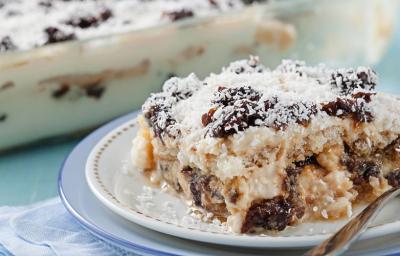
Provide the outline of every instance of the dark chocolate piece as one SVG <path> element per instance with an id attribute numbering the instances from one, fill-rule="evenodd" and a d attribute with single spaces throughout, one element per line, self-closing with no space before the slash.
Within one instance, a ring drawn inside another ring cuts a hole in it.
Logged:
<path id="1" fill-rule="evenodd" d="M 261 97 L 261 93 L 248 86 L 245 86 L 241 87 L 229 88 L 223 87 L 219 87 L 217 92 L 215 93 L 213 99 L 210 101 L 214 104 L 216 104 L 222 106 L 231 106 L 237 101 L 242 100 L 246 100 L 254 102 L 257 102 Z"/>
<path id="2" fill-rule="evenodd" d="M 361 157 L 356 156 L 351 154 L 347 154 L 344 159 L 344 163 L 351 174 L 351 179 L 355 185 L 364 185 L 369 183 L 369 177 L 375 177 L 379 178 L 381 175 L 381 163 L 376 160 L 366 160 Z"/>
<path id="3" fill-rule="evenodd" d="M 38 5 L 42 7 L 47 8 L 47 9 L 52 7 L 53 5 L 53 4 L 52 0 L 43 0 L 39 2 Z"/>
<path id="4" fill-rule="evenodd" d="M 219 8 L 219 7 L 218 3 L 214 0 L 208 0 L 209 4 L 213 6 L 214 7 Z"/>
<path id="5" fill-rule="evenodd" d="M 176 120 L 170 115 L 170 110 L 172 106 L 170 101 L 167 101 L 167 98 L 171 96 L 160 93 L 154 95 L 148 99 L 148 105 L 147 109 L 143 109 L 144 116 L 148 119 L 151 126 L 153 130 L 155 135 L 163 141 L 162 136 L 164 133 L 169 134 L 169 130 L 176 124 Z"/>
<path id="6" fill-rule="evenodd" d="M 113 16 L 112 11 L 109 9 L 105 9 L 97 15 L 95 16 L 90 16 L 74 17 L 69 20 L 66 21 L 65 24 L 75 27 L 80 27 L 78 28 L 84 29 L 92 27 L 96 27 L 102 23 L 106 21 Z"/>
<path id="7" fill-rule="evenodd" d="M 343 69 L 334 71 L 331 76 L 331 84 L 336 87 L 339 88 L 340 92 L 344 95 L 348 95 L 352 94 L 354 90 L 358 88 L 368 90 L 374 90 L 377 84 L 377 77 L 375 71 L 369 68 L 365 68 L 365 70 Z"/>
<path id="8" fill-rule="evenodd" d="M 13 51 L 17 49 L 16 45 L 13 42 L 9 36 L 6 36 L 2 38 L 0 42 L 0 52 Z"/>
<path id="9" fill-rule="evenodd" d="M 167 80 L 164 84 L 164 91 L 174 98 L 176 98 L 177 102 L 188 98 L 192 96 L 193 94 L 198 88 L 191 87 L 187 86 L 180 86 L 180 79 L 175 77 L 171 77 L 171 78 Z"/>
<path id="10" fill-rule="evenodd" d="M 373 121 L 373 115 L 367 108 L 365 102 L 370 99 L 370 95 L 365 94 L 361 96 L 359 93 L 356 97 L 367 97 L 363 100 L 357 99 L 337 98 L 336 101 L 329 102 L 322 105 L 322 111 L 326 112 L 328 115 L 343 118 L 351 118 L 357 123 L 365 122 L 369 122 Z"/>
<path id="11" fill-rule="evenodd" d="M 283 187 L 286 191 L 288 194 L 287 199 L 293 207 L 294 215 L 299 219 L 303 217 L 305 212 L 305 205 L 302 199 L 300 194 L 297 190 L 298 182 L 298 176 L 301 172 L 303 169 L 303 167 L 290 167 L 286 169 L 287 176 L 284 180 Z"/>
<path id="12" fill-rule="evenodd" d="M 311 119 L 318 111 L 316 104 L 309 104 L 302 102 L 295 103 L 288 105 L 278 105 L 279 102 L 276 96 L 260 102 L 262 94 L 248 86 L 243 87 L 229 88 L 219 87 L 211 102 L 213 105 L 209 112 L 202 115 L 202 122 L 203 126 L 211 125 L 207 133 L 212 137 L 216 137 L 223 138 L 237 133 L 251 127 L 264 125 L 278 130 L 282 130 L 286 128 L 290 122 L 295 122 L 300 125 L 307 126 Z M 214 115 L 216 111 L 220 111 L 217 119 Z M 269 123 L 263 124 L 268 118 Z"/>
<path id="13" fill-rule="evenodd" d="M 3 113 L 0 113 L 0 122 L 2 122 L 6 121 L 7 117 L 8 117 L 7 114 Z"/>
<path id="14" fill-rule="evenodd" d="M 260 227 L 269 230 L 282 231 L 292 222 L 294 215 L 293 207 L 289 201 L 282 196 L 277 196 L 271 199 L 267 199 L 257 200 L 253 201 L 247 213 L 241 228 L 241 233 L 248 233 L 254 231 L 255 228 Z"/>
<path id="15" fill-rule="evenodd" d="M 70 88 L 70 86 L 66 84 L 61 84 L 59 88 L 53 91 L 52 96 L 52 97 L 57 99 L 61 98 L 69 92 Z"/>
<path id="16" fill-rule="evenodd" d="M 188 18 L 195 16 L 194 15 L 193 11 L 184 9 L 180 10 L 167 12 L 164 12 L 163 15 L 164 16 L 168 17 L 171 21 L 176 21 Z"/>
<path id="17" fill-rule="evenodd" d="M 257 120 L 261 120 L 262 116 L 258 112 L 254 111 L 257 106 L 257 104 L 253 102 L 245 100 L 241 100 L 236 102 L 236 104 L 230 108 L 225 108 L 222 113 L 222 117 L 218 124 L 213 126 L 211 132 L 211 137 L 216 137 L 223 138 L 235 134 L 240 131 L 243 131 L 248 128 L 253 126 L 257 126 Z"/>
<path id="18" fill-rule="evenodd" d="M 212 175 L 202 175 L 197 171 L 189 167 L 186 167 L 181 170 L 189 184 L 190 191 L 192 195 L 194 204 L 199 207 L 201 207 L 216 214 L 220 216 L 226 216 L 227 212 L 225 203 L 224 198 L 220 191 L 222 188 L 222 184 L 216 176 Z"/>
<path id="19" fill-rule="evenodd" d="M 386 178 L 388 181 L 389 185 L 391 185 L 393 187 L 399 187 L 400 185 L 400 169 L 396 169 L 398 170 L 394 170 L 394 171 L 389 173 L 386 177 Z"/>
<path id="20" fill-rule="evenodd" d="M 273 123 L 272 127 L 278 130 L 284 130 L 288 126 L 291 121 L 295 121 L 299 125 L 307 126 L 311 120 L 311 117 L 317 113 L 317 109 L 316 105 L 312 104 L 308 104 L 301 102 L 296 103 L 285 106 L 283 106 L 277 109 L 275 107 L 272 113 L 277 114 L 281 118 L 276 118 Z"/>
<path id="21" fill-rule="evenodd" d="M 306 159 L 301 161 L 297 161 L 293 164 L 297 167 L 301 168 L 307 165 L 316 165 L 318 164 L 315 155 L 310 156 L 306 157 Z"/>
<path id="22" fill-rule="evenodd" d="M 3 85 L 0 86 L 0 91 L 6 90 L 11 88 L 15 86 L 14 82 L 10 81 L 5 82 Z"/>
<path id="23" fill-rule="evenodd" d="M 96 84 L 86 86 L 85 89 L 86 94 L 89 98 L 90 97 L 97 99 L 100 99 L 104 93 L 105 91 L 105 87 L 100 85 L 101 84 L 96 83 Z"/>
<path id="24" fill-rule="evenodd" d="M 243 3 L 247 5 L 250 5 L 256 3 L 264 3 L 268 1 L 269 0 L 242 0 Z"/>
<path id="25" fill-rule="evenodd" d="M 45 44 L 45 45 L 55 43 L 68 41 L 77 39 L 74 33 L 69 34 L 65 33 L 57 28 L 55 27 L 49 27 L 44 30 L 48 38 Z"/>

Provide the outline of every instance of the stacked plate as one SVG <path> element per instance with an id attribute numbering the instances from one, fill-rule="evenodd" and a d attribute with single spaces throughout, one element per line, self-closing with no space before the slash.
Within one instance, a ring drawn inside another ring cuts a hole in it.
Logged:
<path id="1" fill-rule="evenodd" d="M 289 228 L 282 233 L 274 235 L 241 235 L 232 233 L 219 221 L 200 220 L 192 210 L 180 199 L 172 194 L 151 186 L 133 167 L 130 162 L 130 154 L 131 142 L 137 130 L 134 120 L 137 113 L 132 113 L 107 124 L 91 134 L 76 147 L 65 161 L 59 175 L 59 190 L 60 196 L 67 209 L 82 226 L 100 238 L 125 249 L 143 255 L 301 255 L 310 247 L 319 243 L 343 225 L 346 221 L 306 223 L 294 228 Z M 390 203 L 356 244 L 348 251 L 346 255 L 388 255 L 400 252 L 400 200 L 397 199 Z"/>

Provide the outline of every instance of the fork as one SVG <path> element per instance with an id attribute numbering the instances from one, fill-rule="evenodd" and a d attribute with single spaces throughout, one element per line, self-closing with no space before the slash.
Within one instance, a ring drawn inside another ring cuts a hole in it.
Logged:
<path id="1" fill-rule="evenodd" d="M 333 235 L 317 246 L 305 253 L 304 256 L 316 256 L 329 255 L 333 256 L 342 254 L 349 248 L 351 244 L 357 240 L 362 233 L 366 230 L 369 225 L 386 204 L 388 202 L 392 199 L 400 195 L 400 185 L 399 187 L 393 188 L 389 190 L 384 193 L 370 204 L 359 214 L 349 222 Z"/>

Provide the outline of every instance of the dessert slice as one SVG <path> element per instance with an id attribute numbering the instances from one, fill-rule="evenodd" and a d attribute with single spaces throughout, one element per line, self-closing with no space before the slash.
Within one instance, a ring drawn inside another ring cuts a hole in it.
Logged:
<path id="1" fill-rule="evenodd" d="M 213 74 L 200 81 L 193 73 L 185 78 L 171 78 L 164 84 L 162 92 L 152 95 L 143 106 L 143 115 L 138 118 L 140 130 L 133 142 L 132 155 L 133 163 L 155 183 L 165 181 L 178 192 L 218 218 L 227 220 L 227 224 L 234 232 L 247 233 L 269 230 L 281 231 L 290 225 L 309 220 L 322 219 L 330 220 L 351 217 L 354 203 L 368 202 L 400 182 L 400 104 L 399 98 L 374 91 L 378 82 L 375 72 L 369 68 L 363 67 L 352 69 L 330 69 L 323 66 L 309 67 L 300 61 L 285 61 L 273 71 L 262 66 L 255 56 L 249 59 L 233 62 L 219 74 Z"/>

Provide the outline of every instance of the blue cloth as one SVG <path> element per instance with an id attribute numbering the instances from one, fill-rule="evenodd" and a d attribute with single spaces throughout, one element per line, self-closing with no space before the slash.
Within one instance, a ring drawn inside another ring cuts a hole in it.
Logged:
<path id="1" fill-rule="evenodd" d="M 58 198 L 55 198 L 29 206 L 19 207 L 0 207 L 0 255 L 20 255 L 41 256 L 60 255 L 65 256 L 88 255 L 104 256 L 119 255 L 135 255 L 107 243 L 97 238 L 80 226 L 65 209 Z"/>

